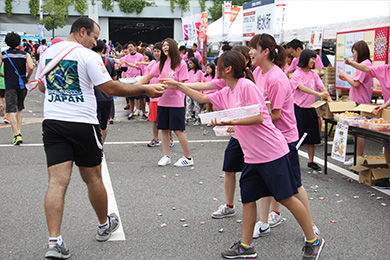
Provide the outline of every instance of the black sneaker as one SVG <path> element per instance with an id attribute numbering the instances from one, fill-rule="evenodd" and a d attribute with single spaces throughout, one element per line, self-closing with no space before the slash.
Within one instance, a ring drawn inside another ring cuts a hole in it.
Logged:
<path id="1" fill-rule="evenodd" d="M 110 224 L 109 228 L 105 229 L 106 228 L 98 228 L 97 234 L 96 237 L 97 241 L 102 242 L 104 242 L 108 240 L 113 232 L 115 232 L 119 227 L 119 220 L 118 216 L 114 213 L 112 213 L 108 216 L 109 220 L 109 224 Z"/>
<path id="2" fill-rule="evenodd" d="M 250 248 L 246 249 L 246 248 L 242 246 L 240 241 L 234 243 L 232 247 L 230 249 L 226 250 L 220 254 L 225 258 L 231 259 L 242 258 L 256 258 L 257 256 L 257 254 L 254 248 L 254 247 L 253 243 Z"/>
<path id="3" fill-rule="evenodd" d="M 45 258 L 68 259 L 71 255 L 66 247 L 64 242 L 63 241 L 62 245 L 58 245 L 57 242 L 49 242 L 48 246 L 46 250 Z"/>
<path id="4" fill-rule="evenodd" d="M 316 164 L 317 163 L 312 162 L 310 164 L 309 162 L 307 166 L 312 169 L 317 171 L 321 171 L 321 167 Z"/>
<path id="5" fill-rule="evenodd" d="M 302 259 L 303 260 L 315 260 L 319 259 L 320 254 L 325 244 L 325 240 L 321 238 L 318 237 L 319 241 L 317 245 L 313 245 L 313 243 L 312 243 L 305 242 L 305 244 L 302 250 L 304 253 Z"/>

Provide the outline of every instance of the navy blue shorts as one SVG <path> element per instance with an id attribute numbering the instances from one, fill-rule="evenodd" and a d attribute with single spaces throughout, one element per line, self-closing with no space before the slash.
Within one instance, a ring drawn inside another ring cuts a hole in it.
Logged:
<path id="1" fill-rule="evenodd" d="M 240 184 L 241 198 L 243 203 L 247 203 L 256 201 L 262 197 L 273 196 L 277 202 L 288 198 L 298 193 L 288 155 L 285 156 L 270 162 L 259 164 L 249 164 L 245 163 L 242 172 L 240 180 Z"/>
<path id="2" fill-rule="evenodd" d="M 112 107 L 113 101 L 98 101 L 97 104 L 97 117 L 100 125 L 100 129 L 105 130 L 107 127 L 108 120 L 109 120 Z"/>
<path id="3" fill-rule="evenodd" d="M 175 130 L 184 131 L 185 129 L 185 111 L 184 107 L 164 107 L 158 106 L 157 109 L 157 129 L 164 130 Z"/>
<path id="4" fill-rule="evenodd" d="M 297 123 L 298 133 L 299 131 L 299 139 L 302 137 L 305 132 L 308 134 L 303 143 L 304 144 L 319 144 L 320 142 L 320 138 L 318 122 L 318 117 L 317 113 L 314 108 L 303 108 L 299 107 L 296 105 L 294 105 L 294 110 Z"/>
<path id="5" fill-rule="evenodd" d="M 232 137 L 231 137 L 227 146 L 225 150 L 223 166 L 223 171 L 226 172 L 241 172 L 244 164 L 244 155 L 238 140 Z"/>
<path id="6" fill-rule="evenodd" d="M 298 188 L 302 186 L 301 180 L 300 165 L 298 151 L 296 150 L 296 146 L 298 142 L 298 141 L 290 143 L 288 145 L 290 151 L 288 155 L 293 173 L 296 184 L 297 189 Z"/>

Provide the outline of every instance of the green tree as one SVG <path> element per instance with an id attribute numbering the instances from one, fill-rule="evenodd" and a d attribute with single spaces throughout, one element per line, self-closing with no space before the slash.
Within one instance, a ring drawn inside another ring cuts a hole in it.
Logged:
<path id="1" fill-rule="evenodd" d="M 214 0 L 214 5 L 208 9 L 212 19 L 215 21 L 222 17 L 222 8 L 224 1 L 225 0 Z M 232 0 L 232 5 L 238 6 L 242 6 L 244 2 L 250 2 L 254 0 Z"/>
<path id="2" fill-rule="evenodd" d="M 67 0 L 45 0 L 45 4 L 42 5 L 42 10 L 44 14 L 46 17 L 41 20 L 39 20 L 39 23 L 45 26 L 46 30 L 50 31 L 51 29 L 52 31 L 52 38 L 54 38 L 55 34 L 55 29 L 64 27 L 66 25 L 66 21 L 65 21 L 68 17 L 68 7 L 71 1 Z"/>

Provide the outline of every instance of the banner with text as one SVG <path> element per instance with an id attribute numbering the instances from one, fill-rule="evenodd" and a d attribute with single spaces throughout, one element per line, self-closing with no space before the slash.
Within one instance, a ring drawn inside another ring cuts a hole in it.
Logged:
<path id="1" fill-rule="evenodd" d="M 273 36 L 278 43 L 280 43 L 282 39 L 281 33 L 283 29 L 285 9 L 286 5 L 284 0 L 255 0 L 257 1 L 248 2 L 243 4 L 243 41 L 249 41 L 255 34 L 267 33 Z"/>

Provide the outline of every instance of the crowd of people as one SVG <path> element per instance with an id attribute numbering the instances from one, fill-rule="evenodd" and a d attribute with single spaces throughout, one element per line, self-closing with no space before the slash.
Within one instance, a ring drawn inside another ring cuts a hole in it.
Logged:
<path id="1" fill-rule="evenodd" d="M 229 126 L 228 131 L 234 133 L 225 149 L 223 161 L 225 201 L 211 216 L 217 219 L 233 216 L 236 209 L 233 202 L 236 183 L 236 173 L 241 172 L 239 180 L 243 207 L 242 238 L 230 248 L 222 252 L 223 257 L 231 259 L 257 257 L 253 239 L 269 235 L 271 229 L 282 223 L 279 202 L 293 214 L 305 236 L 303 260 L 318 259 L 325 244 L 318 227 L 314 224 L 307 194 L 302 184 L 297 144 L 303 137 L 309 156 L 308 167 L 319 172 L 322 168 L 314 162 L 314 146 L 320 142 L 320 135 L 317 111 L 310 106 L 318 97 L 331 101 L 328 91 L 313 68 L 323 68 L 322 60 L 313 50 L 305 49 L 301 41 L 293 40 L 285 46 L 278 45 L 270 34 L 256 34 L 246 46 L 231 46 L 225 43 L 219 57 L 213 63 L 205 64 L 195 44 L 189 48 L 178 46 L 175 40 L 168 38 L 154 44 L 129 42 L 123 46 L 99 39 L 100 27 L 90 18 L 79 18 L 73 24 L 68 40 L 57 41 L 48 48 L 43 41 L 34 54 L 39 54 L 36 77 L 40 91 L 45 92 L 43 131 L 43 139 L 49 175 L 49 186 L 45 200 L 45 210 L 49 233 L 49 240 L 45 258 L 69 258 L 70 254 L 61 236 L 61 224 L 65 194 L 71 175 L 73 161 L 78 166 L 83 180 L 87 185 L 90 201 L 96 213 L 99 223 L 96 239 L 102 242 L 107 241 L 120 224 L 115 213 L 107 214 L 107 195 L 101 177 L 101 165 L 103 146 L 107 133 L 107 125 L 114 117 L 113 96 L 126 96 L 129 121 L 138 115 L 152 122 L 153 138 L 148 147 L 162 146 L 163 156 L 156 165 L 163 167 L 171 164 L 170 149 L 174 144 L 172 134 L 176 135 L 184 155 L 173 166 L 182 167 L 194 165 L 185 131 L 187 124 L 194 118 L 194 125 L 200 125 L 199 115 L 204 105 L 205 111 L 222 110 L 259 104 L 261 114 L 241 119 L 221 121 L 212 120 L 211 126 Z M 5 78 L 5 106 L 3 100 L 0 109 L 8 113 L 14 134 L 13 145 L 22 143 L 20 127 L 26 92 L 24 85 L 32 75 L 33 59 L 28 51 L 20 50 L 20 36 L 10 32 L 5 40 L 10 49 L 0 55 L 0 67 L 4 62 L 4 73 L 0 71 L 0 76 Z M 364 41 L 353 44 L 354 61 L 346 58 L 345 63 L 358 69 L 353 79 L 343 72 L 338 76 L 352 85 L 351 99 L 359 103 L 370 103 L 372 93 L 368 90 L 374 76 L 381 82 L 385 103 L 375 109 L 380 110 L 390 106 L 390 65 L 372 67 L 369 58 L 369 51 Z M 136 82 L 130 86 L 116 78 L 137 78 Z M 390 165 L 390 148 L 385 147 L 386 160 Z"/>

